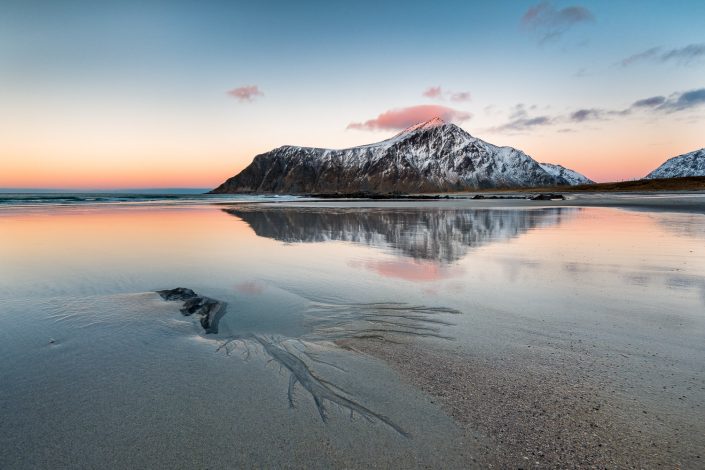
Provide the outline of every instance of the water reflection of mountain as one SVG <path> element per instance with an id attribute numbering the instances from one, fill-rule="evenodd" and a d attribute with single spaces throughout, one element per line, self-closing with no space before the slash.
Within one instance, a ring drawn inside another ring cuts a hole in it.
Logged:
<path id="1" fill-rule="evenodd" d="M 345 241 L 379 247 L 390 247 L 409 257 L 450 263 L 464 257 L 469 249 L 494 242 L 508 240 L 535 228 L 557 225 L 567 218 L 572 217 L 578 209 L 566 208 L 551 208 L 522 210 L 502 209 L 382 209 L 285 208 L 248 206 L 224 211 L 245 221 L 258 236 L 291 243 L 306 243 L 332 241 Z"/>

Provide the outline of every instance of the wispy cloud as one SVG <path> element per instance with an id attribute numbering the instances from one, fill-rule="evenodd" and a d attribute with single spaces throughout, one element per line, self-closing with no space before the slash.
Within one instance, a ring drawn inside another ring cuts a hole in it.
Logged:
<path id="1" fill-rule="evenodd" d="M 679 63 L 686 65 L 699 58 L 705 57 L 705 43 L 698 44 L 691 44 L 681 48 L 668 50 L 661 55 L 660 59 L 665 62 L 666 61 L 673 60 Z"/>
<path id="2" fill-rule="evenodd" d="M 704 105 L 705 105 L 705 88 L 701 88 L 674 95 L 671 96 L 655 109 L 669 112 L 673 112 L 686 110 Z"/>
<path id="3" fill-rule="evenodd" d="M 454 102 L 466 102 L 471 100 L 471 96 L 470 92 L 466 91 L 444 91 L 441 86 L 431 86 L 425 90 L 422 94 L 422 96 L 436 100 L 442 100 L 447 98 Z"/>
<path id="4" fill-rule="evenodd" d="M 619 62 L 624 68 L 640 62 L 648 61 L 664 63 L 671 62 L 681 65 L 689 65 L 702 59 L 705 58 L 705 43 L 699 43 L 697 44 L 690 44 L 683 47 L 670 49 L 665 49 L 661 47 L 654 47 L 635 54 L 624 59 Z"/>
<path id="5" fill-rule="evenodd" d="M 519 104 L 511 108 L 508 121 L 489 130 L 493 132 L 504 133 L 513 133 L 525 131 L 541 126 L 565 124 L 578 124 L 594 121 L 607 120 L 630 115 L 637 115 L 641 113 L 671 113 L 684 111 L 697 108 L 705 105 L 705 88 L 674 93 L 669 96 L 653 96 L 637 100 L 628 107 L 622 109 L 582 108 L 565 114 L 555 115 L 530 115 L 529 110 L 536 110 L 535 106 L 528 108 L 523 104 Z"/>
<path id="6" fill-rule="evenodd" d="M 682 92 L 673 93 L 669 97 L 661 96 L 654 96 L 640 99 L 632 103 L 628 108 L 622 109 L 598 109 L 594 108 L 578 110 L 570 114 L 569 119 L 574 122 L 578 122 L 607 119 L 614 116 L 624 116 L 644 111 L 663 112 L 669 113 L 686 110 L 698 107 L 705 104 L 705 88 Z"/>
<path id="7" fill-rule="evenodd" d="M 451 93 L 450 98 L 451 101 L 458 102 L 465 102 L 470 101 L 471 97 L 470 93 L 466 91 L 462 91 L 464 92 L 455 92 Z"/>
<path id="8" fill-rule="evenodd" d="M 428 88 L 421 94 L 425 97 L 427 97 L 433 99 L 440 98 L 442 95 L 442 90 L 440 86 L 433 86 Z"/>
<path id="9" fill-rule="evenodd" d="M 483 108 L 484 113 L 489 116 L 494 116 L 502 113 L 498 110 L 497 106 L 493 105 L 488 105 Z"/>
<path id="10" fill-rule="evenodd" d="M 580 109 L 570 114 L 570 120 L 576 122 L 582 122 L 588 120 L 601 118 L 605 111 L 599 109 L 591 108 L 589 109 Z"/>
<path id="11" fill-rule="evenodd" d="M 348 129 L 369 130 L 403 130 L 415 124 L 438 117 L 448 122 L 461 122 L 466 121 L 471 118 L 471 114 L 466 112 L 439 105 L 420 105 L 403 108 L 390 110 L 383 113 L 372 119 L 362 122 L 356 122 L 350 123 L 347 127 Z"/>
<path id="12" fill-rule="evenodd" d="M 532 128 L 538 126 L 542 126 L 547 125 L 552 123 L 551 117 L 547 116 L 535 116 L 537 117 L 515 119 L 507 123 L 502 127 L 505 129 L 518 130 L 522 130 Z"/>
<path id="13" fill-rule="evenodd" d="M 616 116 L 623 116 L 631 113 L 632 109 L 630 108 L 618 110 L 614 110 L 598 108 L 586 108 L 582 109 L 579 109 L 569 114 L 567 120 L 573 123 L 579 123 L 587 121 L 606 120 Z"/>
<path id="14" fill-rule="evenodd" d="M 229 90 L 227 94 L 237 99 L 242 102 L 248 101 L 252 101 L 256 98 L 264 95 L 264 93 L 259 89 L 257 85 L 247 85 L 243 86 Z"/>
<path id="15" fill-rule="evenodd" d="M 553 118 L 546 115 L 534 116 L 530 116 L 526 107 L 524 104 L 518 104 L 510 111 L 509 121 L 501 125 L 491 129 L 493 132 L 522 132 L 537 127 L 549 125 L 553 122 Z M 530 108 L 535 110 L 535 105 Z"/>
<path id="16" fill-rule="evenodd" d="M 661 47 L 655 47 L 643 51 L 633 55 L 626 58 L 621 61 L 621 65 L 625 67 L 644 60 L 648 60 L 657 57 L 661 50 Z"/>
<path id="17" fill-rule="evenodd" d="M 586 8 L 581 6 L 570 6 L 563 8 L 556 8 L 550 1 L 543 1 L 527 9 L 522 17 L 521 22 L 525 28 L 537 34 L 541 43 L 559 39 L 562 35 L 577 24 L 593 22 L 595 19 L 594 15 Z"/>
<path id="18" fill-rule="evenodd" d="M 654 108 L 661 105 L 665 103 L 666 99 L 664 96 L 656 96 L 652 97 L 646 98 L 635 101 L 630 108 Z"/>

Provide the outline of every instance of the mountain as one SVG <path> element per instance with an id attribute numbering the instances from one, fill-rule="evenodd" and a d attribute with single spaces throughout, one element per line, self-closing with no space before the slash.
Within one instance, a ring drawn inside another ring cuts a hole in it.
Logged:
<path id="1" fill-rule="evenodd" d="M 339 150 L 289 146 L 284 146 L 256 156 L 248 167 L 213 190 L 212 193 L 279 193 L 290 194 L 313 193 L 350 193 L 364 191 L 381 193 L 398 192 L 438 192 L 495 188 L 511 188 L 562 185 L 570 184 L 565 178 L 549 173 L 533 159 L 521 151 L 510 147 L 498 147 L 474 137 L 457 126 L 435 118 L 411 127 L 382 142 Z"/>
<path id="2" fill-rule="evenodd" d="M 669 159 L 660 166 L 647 175 L 644 179 L 670 178 L 697 176 L 705 176 L 705 147 L 692 152 L 680 155 Z"/>
<path id="3" fill-rule="evenodd" d="M 595 182 L 578 172 L 564 167 L 558 164 L 544 163 L 538 164 L 546 171 L 553 176 L 562 178 L 567 181 L 567 183 L 571 185 L 594 184 Z"/>

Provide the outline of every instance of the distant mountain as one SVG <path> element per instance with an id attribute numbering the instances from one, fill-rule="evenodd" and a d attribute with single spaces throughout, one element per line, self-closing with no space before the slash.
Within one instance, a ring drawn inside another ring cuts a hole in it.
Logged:
<path id="1" fill-rule="evenodd" d="M 671 178 L 697 176 L 705 176 L 705 147 L 692 152 L 680 155 L 669 159 L 660 166 L 647 175 L 645 179 Z"/>
<path id="2" fill-rule="evenodd" d="M 277 193 L 290 194 L 313 193 L 349 193 L 363 191 L 382 193 L 397 192 L 438 192 L 495 188 L 515 188 L 571 184 L 563 177 L 549 173 L 536 161 L 521 151 L 510 147 L 498 147 L 474 137 L 457 126 L 436 118 L 411 127 L 382 142 L 341 150 L 288 146 L 284 146 L 256 156 L 248 167 L 216 188 L 211 193 Z"/>
<path id="3" fill-rule="evenodd" d="M 572 185 L 593 184 L 595 182 L 578 172 L 564 167 L 558 164 L 544 163 L 540 163 L 541 167 L 550 174 L 556 177 L 559 177 L 567 181 L 568 184 Z"/>

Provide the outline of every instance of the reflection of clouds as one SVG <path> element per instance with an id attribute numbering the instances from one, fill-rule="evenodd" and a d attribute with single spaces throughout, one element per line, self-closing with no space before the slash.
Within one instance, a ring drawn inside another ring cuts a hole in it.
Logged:
<path id="1" fill-rule="evenodd" d="M 695 290 L 699 292 L 702 301 L 705 305 L 705 277 L 694 275 L 674 275 L 666 268 L 661 267 L 649 273 L 626 273 L 622 278 L 629 284 L 641 287 L 658 287 L 665 285 L 667 289 L 674 290 Z"/>
<path id="2" fill-rule="evenodd" d="M 500 258 L 496 260 L 506 272 L 506 276 L 510 282 L 516 282 L 519 278 L 521 273 L 525 271 L 532 274 L 536 269 L 540 269 L 543 265 L 541 262 L 534 260 L 513 257 L 511 258 Z"/>
<path id="3" fill-rule="evenodd" d="M 668 266 L 646 265 L 639 266 L 636 270 L 613 264 L 598 264 L 579 262 L 564 262 L 562 266 L 563 271 L 577 279 L 581 279 L 588 275 L 598 276 L 607 273 L 617 276 L 626 284 L 643 288 L 653 287 L 658 288 L 666 287 L 671 290 L 698 290 L 702 301 L 705 305 L 705 277 L 696 275 L 673 275 L 673 268 Z"/>
<path id="4" fill-rule="evenodd" d="M 223 210 L 243 220 L 260 236 L 290 243 L 304 243 L 334 241 L 343 241 L 363 244 L 383 248 L 391 248 L 404 255 L 419 260 L 433 260 L 445 263 L 451 263 L 464 257 L 471 248 L 495 242 L 509 240 L 538 227 L 545 227 L 559 224 L 567 218 L 571 218 L 581 209 L 567 208 L 549 208 L 528 210 L 496 209 L 454 209 L 316 208 L 289 208 L 251 206 Z"/>
<path id="5" fill-rule="evenodd" d="M 457 281 L 453 281 L 449 283 L 446 286 L 447 291 L 452 292 L 450 293 L 460 294 L 465 293 L 467 290 L 467 286 L 462 282 Z"/>
<path id="6" fill-rule="evenodd" d="M 677 275 L 667 276 L 666 283 L 667 287 L 674 290 L 686 290 L 695 289 L 699 291 L 702 302 L 705 304 L 705 278 L 699 276 Z"/>
<path id="7" fill-rule="evenodd" d="M 651 277 L 644 274 L 631 273 L 626 275 L 625 276 L 625 280 L 630 284 L 642 287 L 645 287 L 651 284 Z"/>
<path id="8" fill-rule="evenodd" d="M 696 284 L 693 279 L 688 277 L 682 276 L 670 276 L 666 281 L 666 285 L 670 288 L 675 289 L 679 289 L 691 287 Z"/>
<path id="9" fill-rule="evenodd" d="M 605 272 L 616 275 L 620 275 L 624 273 L 624 267 L 618 264 L 606 263 L 597 263 L 585 262 L 571 261 L 562 263 L 562 268 L 564 272 L 572 276 L 580 277 L 581 276 L 588 273 L 601 272 Z"/>
<path id="10" fill-rule="evenodd" d="M 458 266 L 451 266 L 431 261 L 419 260 L 397 259 L 399 260 L 366 260 L 352 261 L 348 264 L 353 267 L 366 269 L 384 277 L 400 279 L 415 282 L 428 282 L 441 280 L 461 275 L 464 270 Z"/>
<path id="11" fill-rule="evenodd" d="M 669 232 L 677 236 L 684 237 L 701 239 L 705 245 L 705 215 L 701 214 L 665 214 L 660 216 L 656 219 L 659 225 Z"/>
<path id="12" fill-rule="evenodd" d="M 261 282 L 250 280 L 251 281 L 246 281 L 236 284 L 234 287 L 235 290 L 240 293 L 252 295 L 257 295 L 262 293 L 265 286 Z"/>
<path id="13" fill-rule="evenodd" d="M 438 289 L 430 287 L 426 287 L 421 291 L 425 294 L 429 296 L 436 296 L 440 295 L 440 293 Z"/>
<path id="14" fill-rule="evenodd" d="M 578 274 L 587 272 L 591 270 L 591 267 L 586 263 L 571 262 L 567 262 L 563 264 L 564 271 L 573 274 Z"/>

